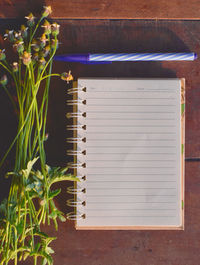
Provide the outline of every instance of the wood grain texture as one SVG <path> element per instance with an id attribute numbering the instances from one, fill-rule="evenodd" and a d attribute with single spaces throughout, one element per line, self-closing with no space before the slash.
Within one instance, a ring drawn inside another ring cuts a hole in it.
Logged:
<path id="1" fill-rule="evenodd" d="M 0 0 L 0 18 L 21 18 L 27 15 L 31 12 L 38 16 L 41 12 L 43 8 L 46 4 L 45 5 L 45 0 Z"/>
<path id="2" fill-rule="evenodd" d="M 73 222 L 59 223 L 59 228 L 57 233 L 51 225 L 44 230 L 57 238 L 51 245 L 55 249 L 54 260 L 54 265 L 66 264 L 75 265 L 148 265 L 198 265 L 200 258 L 200 213 L 199 209 L 200 179 L 200 163 L 187 161 L 185 173 L 185 231 L 76 231 Z M 194 51 L 200 58 L 200 21 L 157 21 L 143 20 L 139 21 L 125 20 L 56 20 L 61 26 L 59 39 L 61 43 L 57 54 L 85 52 L 165 52 L 183 52 Z M 71 69 L 75 79 L 82 77 L 141 77 L 171 77 L 186 78 L 186 133 L 185 137 L 186 147 L 186 157 L 200 157 L 200 96 L 200 59 L 192 62 L 116 62 L 109 65 L 84 65 L 76 63 L 54 62 L 53 72 L 61 73 Z M 46 144 L 48 165 L 66 166 L 66 162 L 71 161 L 66 155 L 66 149 L 73 148 L 65 144 L 66 138 L 73 135 L 67 135 L 65 114 L 70 111 L 66 106 L 67 94 L 66 96 L 67 84 L 61 80 L 52 78 L 51 84 L 49 104 L 48 127 L 49 138 Z M 15 135 L 16 121 L 12 106 L 1 88 L 0 90 L 0 106 L 1 136 L 0 145 L 1 155 L 5 152 Z M 65 188 L 73 183 L 63 183 L 54 188 L 62 187 L 62 191 L 56 203 L 60 210 L 67 212 L 72 210 L 66 206 L 67 195 Z M 5 19 L 0 21 L 0 34 L 7 28 L 19 28 L 21 21 Z M 8 189 L 7 182 L 1 173 L 0 186 L 0 195 L 2 199 Z M 7 161 L 6 169 L 11 171 L 11 156 Z M 32 265 L 32 261 L 26 261 L 26 265 Z"/>
<path id="3" fill-rule="evenodd" d="M 0 18 L 13 18 L 23 16 L 27 14 L 29 11 L 39 13 L 44 5 L 51 5 L 53 10 L 52 17 L 55 18 L 80 19 L 200 19 L 200 4 L 199 0 L 188 0 L 184 1 L 180 0 L 169 1 L 163 0 L 102 0 L 64 0 L 62 1 L 54 0 L 0 0 Z"/>
<path id="4" fill-rule="evenodd" d="M 53 244 L 56 251 L 54 258 L 55 264 L 108 265 L 138 265 L 142 264 L 171 265 L 195 265 L 199 263 L 200 255 L 199 249 L 200 239 L 200 214 L 198 210 L 200 189 L 199 182 L 200 168 L 198 162 L 186 162 L 185 185 L 185 218 L 184 231 L 113 231 L 75 230 L 73 222 L 59 225 L 58 240 Z M 60 47 L 58 54 L 85 52 L 129 52 L 133 51 L 140 52 L 166 52 L 193 51 L 200 55 L 200 25 L 198 21 L 127 21 L 122 20 L 116 21 L 100 20 L 57 20 L 61 24 Z M 85 65 L 77 63 L 55 62 L 54 66 L 56 71 L 71 70 L 75 78 L 84 77 L 152 77 L 171 77 L 186 78 L 186 157 L 200 156 L 200 143 L 199 139 L 200 125 L 199 97 L 200 87 L 199 75 L 200 71 L 200 62 L 197 60 L 193 62 L 118 62 L 107 65 Z M 60 83 L 59 90 L 52 88 L 59 94 L 64 84 Z M 57 205 L 62 205 L 61 199 Z M 54 121 L 57 121 L 55 116 Z"/>

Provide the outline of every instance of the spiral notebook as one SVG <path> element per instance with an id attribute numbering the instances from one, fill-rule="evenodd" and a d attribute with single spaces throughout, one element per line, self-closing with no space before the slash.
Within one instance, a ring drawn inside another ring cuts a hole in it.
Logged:
<path id="1" fill-rule="evenodd" d="M 73 144 L 73 150 L 68 150 L 68 155 L 73 155 L 74 161 L 69 163 L 69 166 L 80 180 L 72 187 L 68 187 L 68 192 L 75 196 L 67 201 L 68 205 L 74 207 L 74 211 L 68 214 L 69 219 L 76 219 L 76 229 L 180 229 L 184 229 L 184 121 L 185 104 L 184 87 L 184 79 L 130 79 L 98 78 L 79 78 L 77 86 L 67 92 L 73 96 L 72 100 L 68 100 L 68 104 L 73 106 L 73 112 L 67 114 L 68 118 L 72 118 L 74 123 L 67 128 L 73 131 L 73 137 L 67 139 L 68 142 Z"/>

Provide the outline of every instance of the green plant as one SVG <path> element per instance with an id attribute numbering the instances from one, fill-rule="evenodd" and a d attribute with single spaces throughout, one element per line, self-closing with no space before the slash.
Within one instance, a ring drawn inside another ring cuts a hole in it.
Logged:
<path id="1" fill-rule="evenodd" d="M 28 26 L 22 25 L 21 30 L 17 32 L 11 31 L 6 31 L 5 37 L 12 46 L 18 56 L 18 60 L 9 65 L 7 60 L 5 50 L 0 50 L 0 64 L 9 74 L 14 81 L 17 100 L 14 100 L 7 87 L 7 76 L 3 74 L 0 83 L 9 97 L 18 116 L 18 125 L 17 134 L 0 163 L 2 165 L 11 149 L 15 146 L 16 154 L 14 170 L 6 174 L 7 177 L 12 176 L 12 181 L 8 198 L 1 202 L 0 207 L 0 264 L 3 265 L 12 260 L 17 264 L 18 260 L 24 260 L 28 257 L 34 257 L 34 264 L 37 264 L 37 258 L 41 256 L 42 264 L 52 264 L 53 262 L 51 255 L 53 251 L 49 245 L 54 238 L 42 232 L 41 224 L 50 224 L 50 220 L 53 220 L 56 229 L 58 228 L 57 219 L 65 221 L 64 214 L 55 207 L 54 198 L 60 193 L 60 189 L 52 190 L 52 184 L 58 182 L 68 180 L 78 180 L 70 174 L 66 174 L 68 168 L 50 167 L 46 164 L 46 157 L 44 143 L 48 137 L 46 133 L 46 126 L 50 80 L 51 76 L 58 76 L 67 82 L 73 79 L 70 73 L 52 74 L 52 61 L 58 47 L 59 24 L 55 23 L 51 24 L 45 19 L 51 12 L 51 7 L 44 7 L 44 11 L 36 24 L 35 17 L 31 14 L 26 17 Z M 40 25 L 43 20 L 43 33 L 38 37 L 38 31 L 41 30 Z M 37 96 L 40 90 L 40 97 Z"/>

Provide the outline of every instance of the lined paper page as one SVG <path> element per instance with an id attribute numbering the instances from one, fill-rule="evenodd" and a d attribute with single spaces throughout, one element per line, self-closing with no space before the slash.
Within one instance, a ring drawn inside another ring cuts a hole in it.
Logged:
<path id="1" fill-rule="evenodd" d="M 86 202 L 85 206 L 77 206 L 77 212 L 85 214 L 86 218 L 77 222 L 77 228 L 86 227 L 104 227 L 155 226 L 181 226 L 181 141 L 180 137 L 181 129 L 181 87 L 179 79 L 79 79 L 78 85 L 86 88 L 86 92 L 78 92 L 78 99 L 86 100 L 86 105 L 78 104 L 78 112 L 86 113 L 86 117 L 78 117 L 78 124 L 86 125 L 86 130 L 78 130 L 78 137 L 86 137 L 86 142 L 78 143 L 78 150 L 86 150 L 86 155 L 81 154 L 77 156 L 78 163 L 85 163 L 86 167 L 77 170 L 78 175 L 86 175 L 86 181 L 78 184 L 78 188 L 86 188 L 86 193 L 78 194 L 77 199 Z"/>

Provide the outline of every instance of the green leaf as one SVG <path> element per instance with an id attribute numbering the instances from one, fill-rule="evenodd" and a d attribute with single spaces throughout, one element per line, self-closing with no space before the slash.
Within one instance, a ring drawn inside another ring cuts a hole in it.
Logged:
<path id="1" fill-rule="evenodd" d="M 51 184 L 63 181 L 80 181 L 78 178 L 70 174 L 66 174 L 68 175 L 61 175 L 55 176 L 52 180 L 51 182 L 50 180 L 50 185 L 53 185 Z"/>
<path id="2" fill-rule="evenodd" d="M 32 227 L 28 227 L 27 229 L 26 227 L 25 234 L 27 235 L 31 235 L 31 232 L 36 228 Z M 31 247 L 31 244 L 30 246 L 31 242 L 32 241 L 28 241 L 28 246 Z"/>
<path id="3" fill-rule="evenodd" d="M 26 169 L 22 169 L 19 173 L 25 177 L 27 180 L 28 178 L 33 166 L 38 159 L 40 157 L 36 157 L 38 158 L 35 158 L 27 163 L 27 168 Z"/>
<path id="4" fill-rule="evenodd" d="M 25 186 L 25 190 L 28 191 L 32 190 L 35 186 L 34 183 L 30 183 L 32 184 L 29 184 Z"/>
<path id="5" fill-rule="evenodd" d="M 42 238 L 42 242 L 47 246 L 48 245 L 54 240 L 57 238 L 55 237 L 50 237 L 46 238 Z"/>
<path id="6" fill-rule="evenodd" d="M 38 252 L 40 247 L 41 247 L 41 243 L 37 243 L 34 248 L 34 251 L 37 252 Z"/>
<path id="7" fill-rule="evenodd" d="M 26 260 L 30 254 L 29 252 L 25 252 L 23 258 L 23 260 Z"/>
<path id="8" fill-rule="evenodd" d="M 49 191 L 48 198 L 51 199 L 52 199 L 58 195 L 61 191 L 61 189 L 55 189 L 57 190 Z"/>
<path id="9" fill-rule="evenodd" d="M 66 167 L 61 170 L 61 174 L 65 174 L 67 172 L 68 168 L 69 167 Z"/>
<path id="10" fill-rule="evenodd" d="M 47 234 L 43 232 L 37 231 L 33 233 L 35 234 L 33 235 L 38 236 L 42 238 L 49 238 L 48 234 Z"/>
<path id="11" fill-rule="evenodd" d="M 63 215 L 59 215 L 58 218 L 61 220 L 59 221 L 65 222 L 66 220 L 66 219 Z"/>
<path id="12" fill-rule="evenodd" d="M 47 246 L 46 249 L 45 249 L 48 254 L 53 254 L 54 252 L 54 251 L 51 247 Z"/>
<path id="13" fill-rule="evenodd" d="M 44 177 L 41 172 L 42 171 L 37 170 L 35 173 L 35 176 L 41 180 L 45 179 L 44 178 Z"/>
<path id="14" fill-rule="evenodd" d="M 23 221 L 16 226 L 18 236 L 22 234 L 24 225 L 23 226 Z"/>
<path id="15" fill-rule="evenodd" d="M 19 253 L 20 252 L 21 252 L 20 257 L 20 261 L 22 258 L 22 256 L 24 260 L 28 257 L 31 250 L 29 247 L 23 246 L 25 247 L 21 247 L 19 248 L 15 251 L 16 253 L 15 254 Z"/>
<path id="16" fill-rule="evenodd" d="M 49 217 L 53 219 L 56 219 L 57 217 L 57 211 L 52 211 L 50 215 L 49 213 Z"/>
<path id="17" fill-rule="evenodd" d="M 16 172 L 7 172 L 5 176 L 5 178 L 7 178 L 14 175 L 20 175 Z"/>
<path id="18" fill-rule="evenodd" d="M 47 259 L 45 258 L 43 258 L 42 263 L 42 265 L 46 265 L 47 263 Z"/>
<path id="19" fill-rule="evenodd" d="M 65 222 L 66 220 L 66 218 L 64 217 L 62 212 L 58 210 L 54 210 L 54 212 L 53 210 L 49 216 L 50 218 L 55 219 L 58 217 L 62 222 Z"/>
<path id="20" fill-rule="evenodd" d="M 46 259 L 48 264 L 50 265 L 53 264 L 53 260 L 51 256 L 47 253 L 45 251 L 41 251 L 37 252 L 34 251 L 30 253 L 30 256 L 34 256 L 39 257 L 40 256 Z"/>
<path id="21" fill-rule="evenodd" d="M 51 171 L 51 167 L 46 164 L 45 167 L 45 169 L 48 175 Z"/>
<path id="22" fill-rule="evenodd" d="M 15 258 L 18 252 L 17 250 L 13 251 L 14 250 L 9 250 L 9 254 L 8 255 L 9 259 L 11 259 L 11 260 Z"/>
<path id="23" fill-rule="evenodd" d="M 34 164 L 35 164 L 39 157 L 37 157 L 32 160 L 28 162 L 27 167 L 27 174 L 29 177 L 29 175 Z"/>
<path id="24" fill-rule="evenodd" d="M 35 191 L 34 190 L 30 190 L 29 193 L 30 200 L 31 199 L 37 197 L 38 197 L 39 194 Z M 40 198 L 41 198 L 41 197 L 40 196 Z"/>
<path id="25" fill-rule="evenodd" d="M 41 183 L 42 185 L 44 177 L 43 175 L 38 175 L 40 174 L 37 175 L 34 171 L 34 174 L 32 176 L 35 182 Z"/>
<path id="26" fill-rule="evenodd" d="M 38 180 L 34 182 L 35 188 L 34 186 L 35 191 L 37 191 L 39 193 L 43 192 L 43 190 L 42 186 L 43 186 L 41 181 Z"/>

